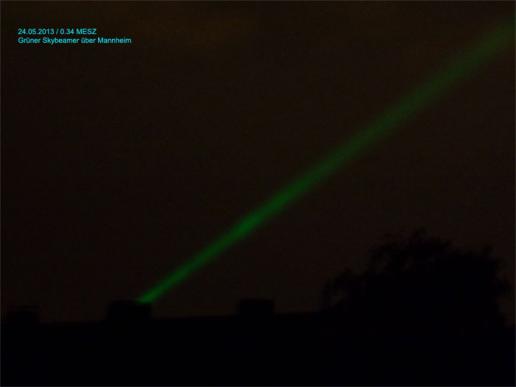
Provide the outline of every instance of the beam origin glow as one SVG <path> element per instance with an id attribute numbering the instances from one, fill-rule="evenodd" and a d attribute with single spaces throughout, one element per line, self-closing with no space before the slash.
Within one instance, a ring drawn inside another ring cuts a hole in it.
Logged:
<path id="1" fill-rule="evenodd" d="M 312 189 L 319 183 L 328 178 L 337 171 L 348 164 L 374 145 L 391 134 L 405 122 L 440 97 L 459 81 L 470 75 L 497 53 L 512 42 L 513 34 L 513 20 L 508 23 L 502 24 L 484 36 L 465 52 L 455 57 L 440 71 L 386 110 L 370 123 L 338 147 L 326 157 L 282 188 L 261 205 L 243 217 L 224 233 L 207 246 L 166 276 L 153 287 L 146 291 L 137 298 L 137 302 L 146 303 L 153 302 L 209 263 L 236 243 L 247 237 L 254 231 Z"/>

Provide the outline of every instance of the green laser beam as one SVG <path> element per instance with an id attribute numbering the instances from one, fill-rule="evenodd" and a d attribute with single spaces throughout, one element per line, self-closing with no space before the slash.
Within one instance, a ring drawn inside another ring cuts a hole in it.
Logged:
<path id="1" fill-rule="evenodd" d="M 404 123 L 450 89 L 454 84 L 470 75 L 513 40 L 513 20 L 509 23 L 503 24 L 484 36 L 464 53 L 455 57 L 440 71 L 386 110 L 368 125 L 355 134 L 326 157 L 282 188 L 261 205 L 243 217 L 224 233 L 207 246 L 166 276 L 154 286 L 139 296 L 136 301 L 143 303 L 154 302 L 168 291 L 188 278 L 195 272 L 211 262 L 230 247 L 247 237 L 254 231 L 312 189 L 318 184 L 371 148 L 392 133 Z"/>

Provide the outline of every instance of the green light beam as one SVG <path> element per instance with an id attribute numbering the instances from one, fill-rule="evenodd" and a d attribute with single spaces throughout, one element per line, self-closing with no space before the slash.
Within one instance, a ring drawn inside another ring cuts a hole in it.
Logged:
<path id="1" fill-rule="evenodd" d="M 338 170 L 345 166 L 392 133 L 417 113 L 440 97 L 459 81 L 469 76 L 498 52 L 512 42 L 513 32 L 513 21 L 500 26 L 484 36 L 468 50 L 452 59 L 442 70 L 427 80 L 392 106 L 388 108 L 373 121 L 355 134 L 326 157 L 282 188 L 261 205 L 243 217 L 224 233 L 207 246 L 166 276 L 154 286 L 139 296 L 136 301 L 143 303 L 152 303 L 171 289 L 211 262 L 230 247 L 247 237 L 254 231 L 312 189 L 319 183 L 328 178 Z"/>

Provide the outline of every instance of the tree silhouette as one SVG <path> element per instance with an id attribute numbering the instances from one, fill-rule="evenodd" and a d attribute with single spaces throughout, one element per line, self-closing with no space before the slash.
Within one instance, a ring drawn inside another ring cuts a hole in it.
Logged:
<path id="1" fill-rule="evenodd" d="M 326 284 L 323 293 L 323 304 L 326 312 L 345 317 L 348 324 L 355 325 L 356 329 L 378 332 L 402 333 L 419 332 L 456 334 L 495 330 L 503 327 L 503 318 L 498 307 L 498 297 L 509 288 L 498 276 L 499 260 L 492 256 L 490 247 L 478 252 L 457 249 L 448 241 L 430 236 L 422 229 L 405 238 L 393 239 L 375 248 L 371 252 L 369 264 L 364 272 L 358 273 L 347 270 Z"/>

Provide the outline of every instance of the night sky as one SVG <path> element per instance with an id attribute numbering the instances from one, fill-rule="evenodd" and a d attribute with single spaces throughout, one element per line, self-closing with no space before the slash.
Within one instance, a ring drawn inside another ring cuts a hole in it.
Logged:
<path id="1" fill-rule="evenodd" d="M 514 13 L 513 2 L 320 2 L 288 3 L 60 2 L 52 3 L 2 2 L 2 313 L 21 305 L 39 305 L 43 320 L 101 319 L 111 300 L 134 298 L 198 251 L 295 176 L 314 163 L 429 76 L 455 54 Z M 400 129 L 395 135 L 334 176 L 277 218 L 164 297 L 155 306 L 156 316 L 230 314 L 241 297 L 272 297 L 281 313 L 316 309 L 324 282 L 349 267 L 363 267 L 368 250 L 390 233 L 410 232 L 419 227 L 469 249 L 492 245 L 494 254 L 503 257 L 507 279 L 514 270 L 514 51 L 508 48 L 482 69 Z M 132 36 L 133 45 L 57 46 L 27 46 L 16 44 L 17 27 L 53 25 L 96 27 L 104 36 Z"/>

